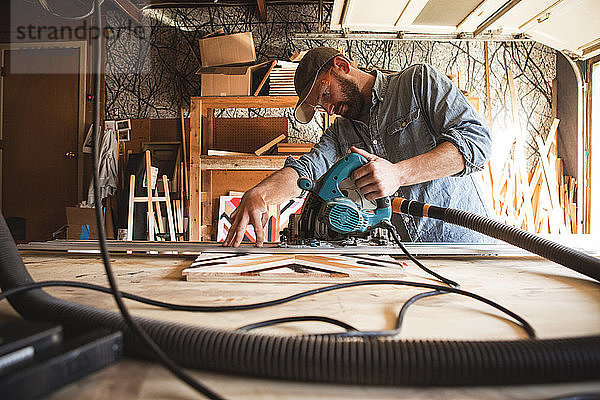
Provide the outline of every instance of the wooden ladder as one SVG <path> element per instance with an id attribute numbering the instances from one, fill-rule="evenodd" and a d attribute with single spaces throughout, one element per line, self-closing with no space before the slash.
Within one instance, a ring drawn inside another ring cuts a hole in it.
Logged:
<path id="1" fill-rule="evenodd" d="M 164 232 L 160 203 L 164 202 L 166 206 L 168 220 L 170 239 L 172 241 L 176 241 L 176 237 L 174 219 L 170 196 L 167 176 L 162 174 L 162 180 L 165 194 L 162 196 L 158 196 L 158 188 L 156 188 L 154 197 L 152 194 L 152 184 L 150 151 L 146 149 L 145 156 L 145 160 L 147 195 L 138 197 L 135 196 L 135 175 L 130 175 L 129 198 L 128 220 L 127 241 L 133 240 L 133 216 L 135 203 L 148 203 L 147 220 L 148 240 L 153 242 L 156 238 L 155 234 L 158 232 Z M 154 203 L 156 206 L 156 212 L 158 219 L 158 227 L 156 221 L 154 214 Z"/>

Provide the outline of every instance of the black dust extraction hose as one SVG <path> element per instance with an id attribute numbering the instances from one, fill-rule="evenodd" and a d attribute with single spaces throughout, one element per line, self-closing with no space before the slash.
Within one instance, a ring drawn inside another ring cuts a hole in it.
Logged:
<path id="1" fill-rule="evenodd" d="M 135 319 L 167 354 L 182 366 L 232 374 L 303 381 L 360 384 L 415 386 L 437 386 L 527 384 L 595 380 L 600 379 L 600 336 L 536 340 L 490 341 L 408 341 L 387 337 L 340 337 L 323 335 L 297 336 L 273 336 L 205 328 L 135 317 Z M 120 314 L 58 299 L 38 288 L 9 297 L 11 304 L 24 318 L 63 324 L 67 328 L 80 328 L 105 327 L 122 330 L 125 342 L 124 350 L 128 356 L 148 359 L 150 355 L 147 349 L 127 327 Z M 3 217 L 0 216 L 0 286 L 5 290 L 33 282 L 20 257 Z"/>
<path id="2" fill-rule="evenodd" d="M 467 228 L 504 241 L 548 259 L 596 280 L 600 281 L 600 259 L 544 238 L 537 235 L 480 215 L 456 209 L 440 207 L 398 197 L 392 200 L 392 211 L 398 213 L 403 213 L 415 216 L 432 218 Z"/>

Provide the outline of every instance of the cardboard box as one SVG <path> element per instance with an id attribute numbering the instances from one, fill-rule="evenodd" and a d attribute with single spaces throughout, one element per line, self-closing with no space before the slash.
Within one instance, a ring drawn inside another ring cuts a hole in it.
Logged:
<path id="1" fill-rule="evenodd" d="M 260 92 L 270 72 L 276 61 L 269 61 L 260 64 L 240 66 L 202 67 L 196 72 L 201 74 L 201 96 L 239 96 L 258 95 Z"/>
<path id="2" fill-rule="evenodd" d="M 95 209 L 93 208 L 70 207 L 66 207 L 67 225 L 67 229 L 66 240 L 97 240 L 98 238 Z M 105 217 L 105 223 L 106 235 L 108 239 L 114 239 L 114 229 L 112 221 L 112 212 L 107 207 Z"/>
<path id="3" fill-rule="evenodd" d="M 98 235 L 95 212 L 95 208 L 66 207 L 67 225 L 67 240 L 94 239 L 98 239 Z"/>
<path id="4" fill-rule="evenodd" d="M 235 34 L 207 37 L 199 39 L 200 55 L 202 67 L 208 67 L 235 64 L 245 64 L 255 62 L 256 56 L 252 32 L 244 32 Z"/>

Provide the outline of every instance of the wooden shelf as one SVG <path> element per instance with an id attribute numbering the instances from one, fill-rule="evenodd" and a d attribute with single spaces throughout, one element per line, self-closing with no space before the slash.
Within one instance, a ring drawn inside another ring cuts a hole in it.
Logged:
<path id="1" fill-rule="evenodd" d="M 287 157 L 283 155 L 263 156 L 247 155 L 249 156 L 201 156 L 201 170 L 277 170 L 282 168 Z"/>
<path id="2" fill-rule="evenodd" d="M 191 99 L 192 103 L 198 103 L 202 106 L 203 110 L 213 109 L 234 108 L 288 108 L 295 107 L 298 100 L 298 96 L 222 96 L 220 97 L 192 97 Z"/>
<path id="3" fill-rule="evenodd" d="M 205 202 L 201 201 L 200 196 L 202 189 L 202 175 L 203 171 L 212 176 L 216 174 L 227 174 L 227 171 L 256 171 L 257 176 L 251 177 L 258 179 L 282 167 L 287 156 L 208 156 L 202 154 L 208 149 L 203 149 L 202 136 L 206 136 L 208 140 L 206 144 L 210 146 L 214 131 L 214 110 L 228 108 L 294 108 L 298 100 L 297 96 L 233 96 L 229 97 L 192 97 L 190 109 L 190 153 L 189 194 L 189 241 L 199 241 L 206 237 L 208 225 L 203 229 L 202 218 L 203 206 L 206 212 L 211 213 L 211 187 L 207 189 L 209 200 Z M 207 130 L 203 133 L 203 121 Z M 230 177 L 220 177 L 226 179 Z M 246 180 L 249 185 L 250 180 Z"/>

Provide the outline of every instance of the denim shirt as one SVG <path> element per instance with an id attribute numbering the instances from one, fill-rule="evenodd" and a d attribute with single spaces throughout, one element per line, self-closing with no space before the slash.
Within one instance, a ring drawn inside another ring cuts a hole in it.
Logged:
<path id="1" fill-rule="evenodd" d="M 368 125 L 360 121 L 343 118 L 337 118 L 309 153 L 295 160 L 288 156 L 285 166 L 295 169 L 299 176 L 305 176 L 317 180 L 340 158 L 348 152 L 351 146 L 360 147 L 371 153 L 395 163 L 426 153 L 445 141 L 453 143 L 464 158 L 465 168 L 455 175 L 413 185 L 400 187 L 397 192 L 398 196 L 435 205 L 460 209 L 483 215 L 488 215 L 481 191 L 472 174 L 483 169 L 490 155 L 491 143 L 489 131 L 463 94 L 450 81 L 447 77 L 425 63 L 410 67 L 399 73 L 386 75 L 374 70 L 375 77 Z M 402 221 L 411 240 L 417 242 L 488 242 L 487 237 L 470 230 L 433 219 L 402 215 Z"/>

